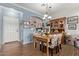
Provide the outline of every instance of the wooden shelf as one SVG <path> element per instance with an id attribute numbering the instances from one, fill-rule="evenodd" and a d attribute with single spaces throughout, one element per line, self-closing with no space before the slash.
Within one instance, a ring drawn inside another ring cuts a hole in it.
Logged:
<path id="1" fill-rule="evenodd" d="M 60 32 L 64 31 L 64 26 L 66 17 L 64 17 L 55 19 L 49 21 L 50 25 L 50 28 L 52 34 L 55 30 L 58 30 Z"/>

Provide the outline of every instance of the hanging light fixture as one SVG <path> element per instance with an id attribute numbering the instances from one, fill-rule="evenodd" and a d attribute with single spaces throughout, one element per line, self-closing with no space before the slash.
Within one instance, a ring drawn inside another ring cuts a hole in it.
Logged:
<path id="1" fill-rule="evenodd" d="M 50 19 L 48 20 L 52 19 L 52 16 L 48 16 L 47 19 Z"/>
<path id="2" fill-rule="evenodd" d="M 52 17 L 48 15 L 48 11 L 49 13 L 48 8 L 52 8 L 50 7 L 49 7 L 47 3 L 46 4 L 42 4 L 42 6 L 45 6 L 45 13 L 43 17 L 43 19 L 51 19 Z"/>

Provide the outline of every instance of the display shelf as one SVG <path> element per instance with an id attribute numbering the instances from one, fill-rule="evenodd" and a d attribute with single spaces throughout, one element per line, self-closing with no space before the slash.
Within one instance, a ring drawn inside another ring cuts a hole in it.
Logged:
<path id="1" fill-rule="evenodd" d="M 64 31 L 65 21 L 66 17 L 64 17 L 55 19 L 49 21 L 50 25 L 50 30 L 52 34 L 55 30 L 59 30 L 57 31 L 60 32 Z"/>

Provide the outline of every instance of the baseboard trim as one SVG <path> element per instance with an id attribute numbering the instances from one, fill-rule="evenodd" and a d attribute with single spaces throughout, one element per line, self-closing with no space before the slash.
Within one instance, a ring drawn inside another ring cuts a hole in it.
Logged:
<path id="1" fill-rule="evenodd" d="M 33 42 L 34 41 L 29 41 L 31 42 L 26 42 L 22 44 L 24 45 L 29 44 Z"/>
<path id="2" fill-rule="evenodd" d="M 12 43 L 17 42 L 23 45 L 29 44 L 34 42 L 33 41 L 22 43 L 24 42 L 18 41 L 12 41 L 10 42 L 6 42 L 1 45 L 1 46 L 5 46 L 4 45 Z"/>
<path id="3" fill-rule="evenodd" d="M 20 41 L 12 41 L 10 42 L 5 42 L 3 45 L 12 43 L 17 42 L 21 44 L 23 43 Z"/>

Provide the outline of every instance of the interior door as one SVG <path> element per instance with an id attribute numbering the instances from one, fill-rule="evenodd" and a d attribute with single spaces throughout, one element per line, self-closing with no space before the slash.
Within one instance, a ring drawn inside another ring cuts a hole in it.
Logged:
<path id="1" fill-rule="evenodd" d="M 11 16 L 3 16 L 3 43 L 15 41 L 20 41 L 19 34 L 19 19 L 15 17 Z"/>

